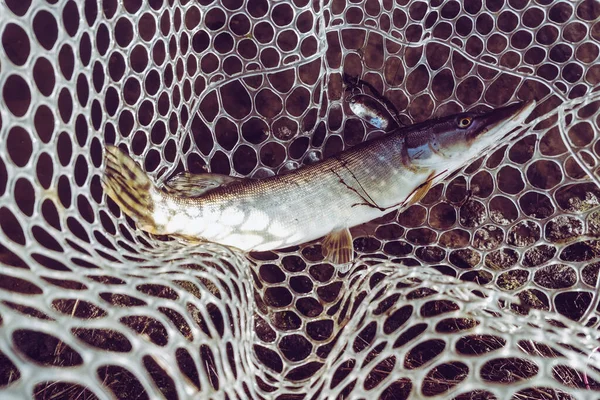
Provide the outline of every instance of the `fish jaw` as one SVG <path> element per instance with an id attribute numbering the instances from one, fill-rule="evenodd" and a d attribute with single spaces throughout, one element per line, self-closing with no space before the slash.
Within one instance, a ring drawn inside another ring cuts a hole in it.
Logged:
<path id="1" fill-rule="evenodd" d="M 532 100 L 527 102 L 515 103 L 487 113 L 478 117 L 477 123 L 481 125 L 481 128 L 468 133 L 466 139 L 472 149 L 476 152 L 480 152 L 506 138 L 506 135 L 523 123 L 535 107 L 536 103 Z"/>

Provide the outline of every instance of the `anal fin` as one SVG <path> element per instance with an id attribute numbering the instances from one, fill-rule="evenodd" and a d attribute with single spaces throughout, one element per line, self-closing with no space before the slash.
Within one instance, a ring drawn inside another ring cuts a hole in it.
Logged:
<path id="1" fill-rule="evenodd" d="M 187 172 L 182 172 L 167 181 L 163 187 L 163 189 L 168 193 L 184 197 L 198 197 L 209 191 L 221 186 L 227 185 L 239 182 L 243 180 L 243 178 L 238 178 L 225 175 L 206 173 L 198 174 L 194 174 Z"/>
<path id="2" fill-rule="evenodd" d="M 348 228 L 343 228 L 331 232 L 322 240 L 322 253 L 326 260 L 326 261 L 336 265 L 339 264 L 345 264 L 352 261 L 354 253 L 352 237 Z"/>

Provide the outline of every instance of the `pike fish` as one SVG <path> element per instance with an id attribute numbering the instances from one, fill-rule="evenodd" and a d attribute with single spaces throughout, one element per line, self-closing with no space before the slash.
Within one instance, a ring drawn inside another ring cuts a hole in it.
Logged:
<path id="1" fill-rule="evenodd" d="M 247 252 L 273 250 L 300 244 L 323 237 L 322 250 L 325 259 L 334 264 L 347 264 L 354 259 L 353 243 L 349 228 L 372 220 L 397 209 L 403 209 L 419 201 L 431 187 L 479 156 L 498 145 L 525 120 L 535 106 L 534 102 L 514 104 L 484 113 L 466 112 L 395 129 L 376 139 L 362 143 L 318 163 L 302 167 L 290 173 L 261 179 L 240 178 L 208 173 L 199 174 L 181 173 L 170 180 L 162 187 L 158 187 L 134 161 L 117 147 L 107 146 L 103 187 L 108 196 L 145 231 L 154 234 L 178 236 L 194 240 L 215 242 Z"/>

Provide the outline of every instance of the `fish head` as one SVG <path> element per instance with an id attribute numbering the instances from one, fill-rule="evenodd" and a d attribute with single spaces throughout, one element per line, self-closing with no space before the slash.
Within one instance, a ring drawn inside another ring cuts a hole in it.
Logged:
<path id="1" fill-rule="evenodd" d="M 427 123 L 415 132 L 407 134 L 406 139 L 407 150 L 411 161 L 418 166 L 438 169 L 442 167 L 449 169 L 463 165 L 470 160 L 477 157 L 487 150 L 500 143 L 520 125 L 524 122 L 535 106 L 535 101 L 516 103 L 483 113 L 471 112 L 462 113 L 446 117 Z"/>

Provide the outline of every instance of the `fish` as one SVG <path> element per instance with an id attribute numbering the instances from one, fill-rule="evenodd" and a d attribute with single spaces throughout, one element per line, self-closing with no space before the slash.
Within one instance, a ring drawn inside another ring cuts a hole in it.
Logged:
<path id="1" fill-rule="evenodd" d="M 357 145 L 317 163 L 304 166 L 285 174 L 259 179 L 243 178 L 209 173 L 193 174 L 185 171 L 173 177 L 162 186 L 156 185 L 137 163 L 118 147 L 107 145 L 105 153 L 105 172 L 101 182 L 105 192 L 144 232 L 160 235 L 170 235 L 196 241 L 210 241 L 246 252 L 274 250 L 302 244 L 321 238 L 321 250 L 325 260 L 335 265 L 346 265 L 354 260 L 354 249 L 350 228 L 370 221 L 396 210 L 402 210 L 421 200 L 429 189 L 472 161 L 512 137 L 536 105 L 534 101 L 513 104 L 486 112 L 466 112 L 397 128 L 377 138 Z"/>

